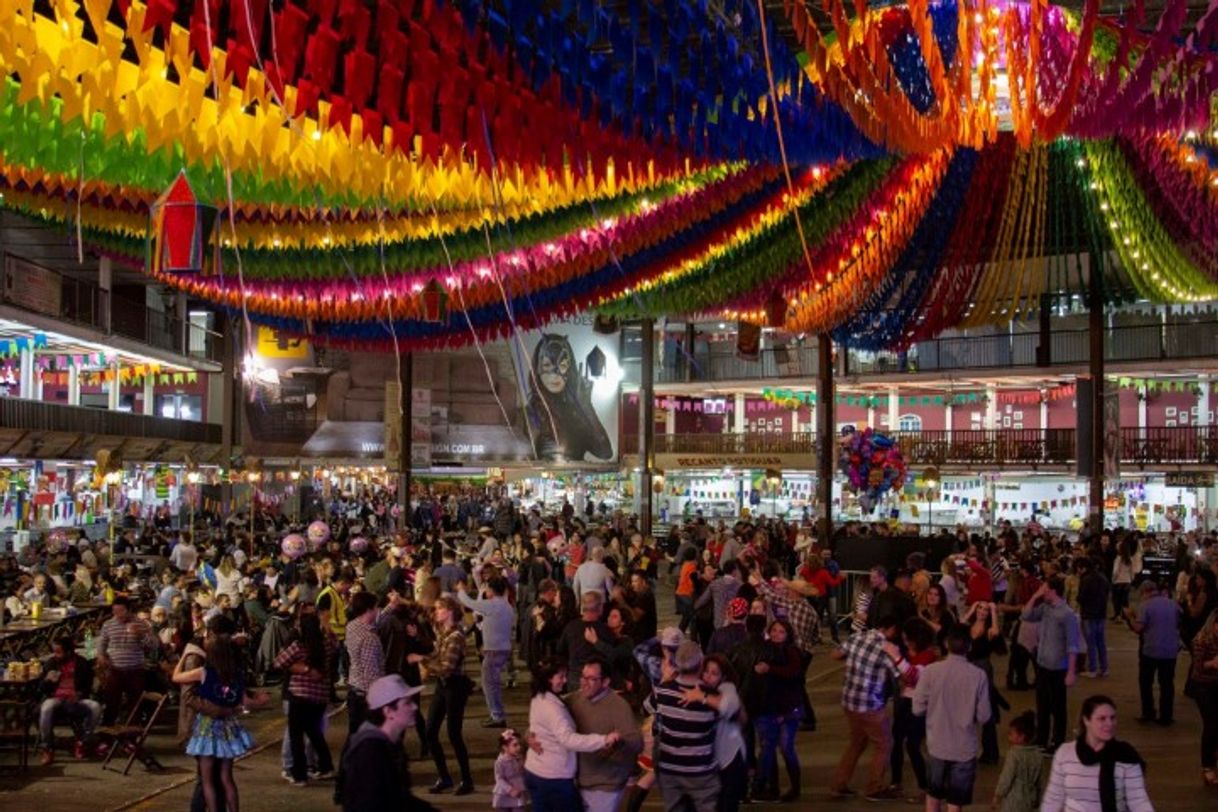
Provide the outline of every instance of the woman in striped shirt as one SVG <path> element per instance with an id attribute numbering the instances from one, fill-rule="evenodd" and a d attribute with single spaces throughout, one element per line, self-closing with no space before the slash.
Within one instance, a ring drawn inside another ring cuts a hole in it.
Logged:
<path id="1" fill-rule="evenodd" d="M 1144 763 L 1135 749 L 1129 744 L 1115 738 L 1117 724 L 1115 703 L 1108 696 L 1094 695 L 1085 700 L 1082 707 L 1080 729 L 1077 739 L 1058 748 L 1054 756 L 1050 779 L 1042 800 L 1041 812 L 1154 812 L 1146 790 L 1143 773 Z"/>

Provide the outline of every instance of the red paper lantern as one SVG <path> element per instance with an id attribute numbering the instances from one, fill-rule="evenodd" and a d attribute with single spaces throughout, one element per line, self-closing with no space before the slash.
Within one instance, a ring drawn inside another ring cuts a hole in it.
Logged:
<path id="1" fill-rule="evenodd" d="M 437 280 L 433 279 L 427 283 L 422 292 L 422 317 L 424 321 L 431 323 L 438 323 L 447 319 L 447 304 L 448 294 Z"/>
<path id="2" fill-rule="evenodd" d="M 212 240 L 217 218 L 216 207 L 199 203 L 183 171 L 164 194 L 154 202 L 150 210 L 151 230 L 153 241 L 150 263 L 152 273 L 200 273 L 204 268 L 207 246 Z"/>
<path id="3" fill-rule="evenodd" d="M 787 312 L 787 301 L 780 290 L 775 290 L 770 295 L 766 303 L 767 325 L 773 328 L 781 328 L 785 324 Z"/>

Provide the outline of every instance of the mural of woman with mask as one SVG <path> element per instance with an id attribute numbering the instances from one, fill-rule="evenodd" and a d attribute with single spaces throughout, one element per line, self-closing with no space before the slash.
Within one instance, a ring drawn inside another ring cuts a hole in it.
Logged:
<path id="1" fill-rule="evenodd" d="M 577 364 L 570 341 L 565 336 L 547 333 L 542 335 L 533 353 L 533 389 L 528 400 L 528 412 L 533 430 L 535 452 L 540 459 L 582 461 L 589 455 L 596 459 L 607 460 L 613 457 L 612 443 L 591 402 L 592 383 L 584 369 Z"/>

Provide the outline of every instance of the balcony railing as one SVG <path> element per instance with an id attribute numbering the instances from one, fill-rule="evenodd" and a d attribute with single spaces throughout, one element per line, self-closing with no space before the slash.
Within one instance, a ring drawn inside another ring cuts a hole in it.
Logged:
<path id="1" fill-rule="evenodd" d="M 143 303 L 116 296 L 94 284 L 62 275 L 14 256 L 5 259 L 37 268 L 38 278 L 46 285 L 58 285 L 58 298 L 53 293 L 39 300 L 32 300 L 15 290 L 11 292 L 0 286 L 0 298 L 5 304 L 39 314 L 52 316 L 62 321 L 130 339 L 180 355 L 220 362 L 221 346 L 220 335 L 193 322 L 148 307 Z M 58 301 L 58 312 L 51 312 Z M 106 317 L 107 309 L 110 313 L 109 324 Z"/>
<path id="2" fill-rule="evenodd" d="M 197 443 L 218 444 L 221 440 L 221 427 L 217 425 L 121 412 L 9 398 L 0 398 L 0 427 L 28 431 L 56 432 Z"/>
<path id="3" fill-rule="evenodd" d="M 848 351 L 846 366 L 849 375 L 1030 367 L 1036 366 L 1041 338 L 1037 332 L 1024 333 L 958 336 L 949 336 L 916 343 L 905 353 Z M 817 352 L 813 341 L 811 345 L 764 349 L 757 359 L 742 359 L 731 353 L 696 353 L 692 358 L 680 356 L 657 368 L 656 380 L 661 383 L 813 377 L 817 374 Z M 1119 326 L 1104 331 L 1105 358 L 1109 362 L 1144 362 L 1218 357 L 1218 321 Z M 1089 332 L 1085 330 L 1054 330 L 1050 335 L 1051 365 L 1080 365 L 1088 362 Z"/>
<path id="4" fill-rule="evenodd" d="M 1015 429 L 900 432 L 896 434 L 906 463 L 911 466 L 952 465 L 998 468 L 1015 467 L 1068 466 L 1076 460 L 1077 430 L 1072 428 L 1055 429 Z M 1210 426 L 1122 428 L 1119 435 L 1119 455 L 1125 469 L 1152 466 L 1203 465 L 1218 464 L 1218 427 Z M 811 433 L 787 434 L 730 433 L 726 434 L 656 434 L 655 454 L 739 455 L 746 454 L 817 454 L 818 439 Z M 622 443 L 623 454 L 636 453 L 638 446 L 638 436 L 624 436 Z"/>

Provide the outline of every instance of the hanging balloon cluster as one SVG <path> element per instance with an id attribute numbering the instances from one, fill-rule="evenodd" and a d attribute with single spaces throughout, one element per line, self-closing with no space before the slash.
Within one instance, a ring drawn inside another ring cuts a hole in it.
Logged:
<path id="1" fill-rule="evenodd" d="M 845 429 L 840 439 L 839 469 L 847 477 L 847 487 L 858 496 L 860 506 L 868 513 L 873 512 L 878 501 L 889 490 L 898 489 L 903 485 L 906 475 L 905 463 L 899 447 L 894 438 L 867 428 L 860 432 L 854 429 Z"/>

